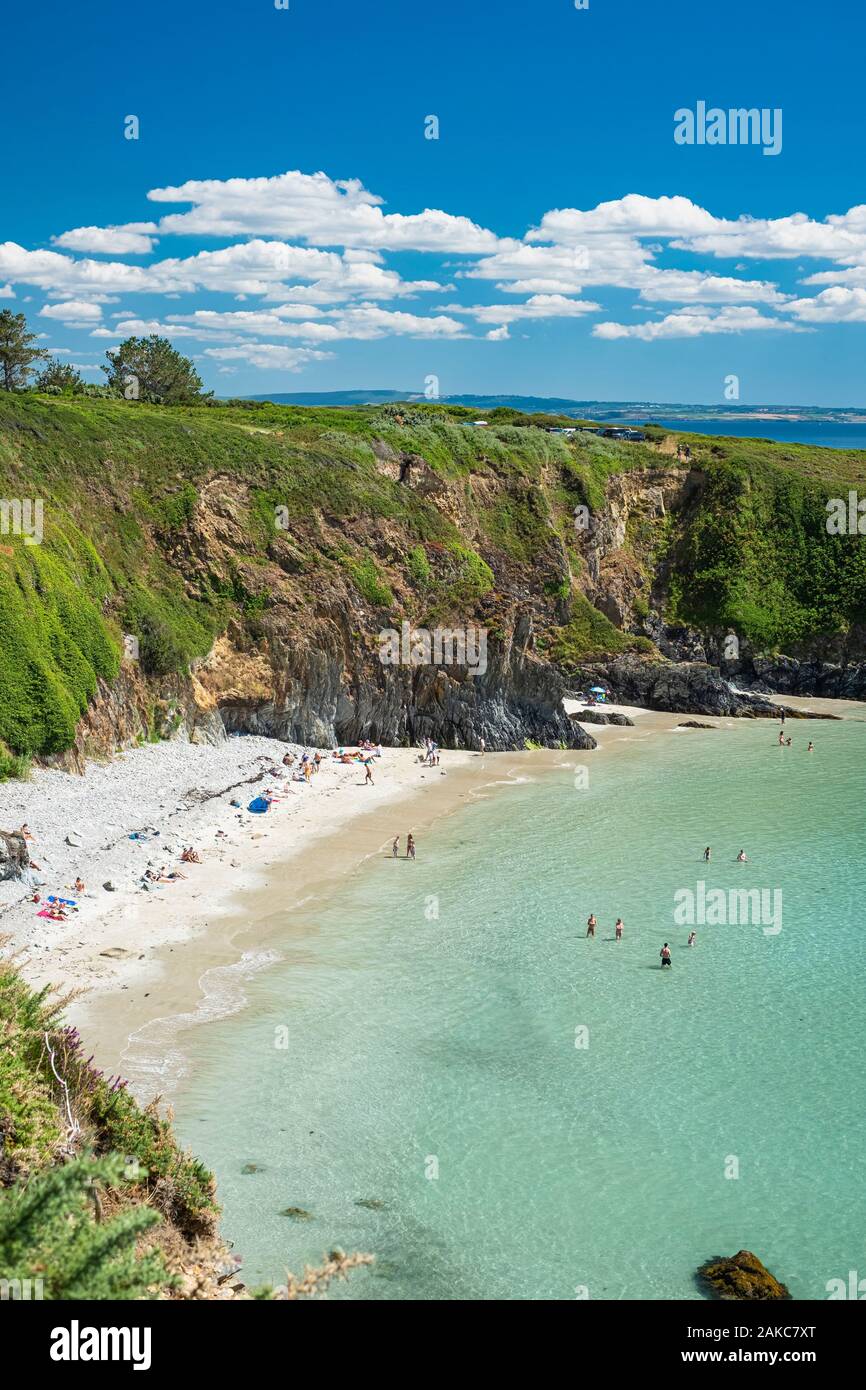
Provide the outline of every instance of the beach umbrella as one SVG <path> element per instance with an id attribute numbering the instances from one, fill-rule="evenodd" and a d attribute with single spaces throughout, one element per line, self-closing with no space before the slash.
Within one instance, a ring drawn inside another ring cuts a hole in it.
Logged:
<path id="1" fill-rule="evenodd" d="M 590 688 L 591 693 L 599 693 L 603 694 L 607 692 L 604 687 L 595 686 Z"/>

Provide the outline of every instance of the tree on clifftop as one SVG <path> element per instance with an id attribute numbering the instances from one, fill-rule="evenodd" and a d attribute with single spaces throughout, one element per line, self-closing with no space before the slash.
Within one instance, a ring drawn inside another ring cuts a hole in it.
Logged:
<path id="1" fill-rule="evenodd" d="M 45 356 L 44 350 L 32 347 L 37 340 L 36 335 L 28 332 L 24 313 L 13 314 L 8 308 L 0 311 L 0 386 L 9 392 L 26 388 L 35 361 Z"/>
<path id="2" fill-rule="evenodd" d="M 83 392 L 85 383 L 77 369 L 71 364 L 62 362 L 57 358 L 49 357 L 45 365 L 37 376 L 36 385 L 38 391 L 65 394 L 75 394 Z"/>
<path id="3" fill-rule="evenodd" d="M 108 377 L 108 386 L 116 394 L 129 399 L 169 405 L 194 403 L 204 399 L 203 384 L 191 361 L 176 351 L 167 339 L 154 335 L 145 338 L 129 337 L 116 350 L 105 353 L 110 365 L 101 367 Z"/>

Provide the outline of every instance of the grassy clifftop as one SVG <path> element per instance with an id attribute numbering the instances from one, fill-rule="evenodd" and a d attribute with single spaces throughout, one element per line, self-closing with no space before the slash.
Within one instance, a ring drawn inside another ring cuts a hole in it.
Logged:
<path id="1" fill-rule="evenodd" d="M 491 413 L 487 429 L 471 428 L 472 411 L 456 406 L 426 405 L 322 409 L 256 403 L 167 408 L 132 402 L 0 393 L 0 498 L 44 500 L 44 534 L 40 546 L 4 534 L 0 554 L 0 746 L 0 775 L 14 754 L 52 754 L 67 748 L 100 678 L 111 681 L 119 669 L 124 632 L 137 636 L 143 672 L 158 675 L 185 671 L 231 624 L 251 641 L 267 640 L 275 615 L 275 575 L 293 579 L 293 622 L 314 614 L 321 589 L 346 584 L 379 623 L 484 621 L 494 637 L 518 601 L 533 606 L 539 652 L 567 667 L 582 659 L 650 645 L 637 631 L 617 628 L 583 593 L 584 558 L 573 520 L 576 505 L 603 512 L 607 482 L 619 473 L 681 466 L 657 429 L 646 445 L 548 434 L 534 417 L 501 408 Z M 670 516 L 651 538 L 652 564 L 670 563 L 665 619 L 708 627 L 729 627 L 768 649 L 817 634 L 843 631 L 865 614 L 866 563 L 859 539 L 826 535 L 826 499 L 866 485 L 866 455 L 690 435 L 691 467 L 703 474 L 701 501 L 689 518 Z"/>

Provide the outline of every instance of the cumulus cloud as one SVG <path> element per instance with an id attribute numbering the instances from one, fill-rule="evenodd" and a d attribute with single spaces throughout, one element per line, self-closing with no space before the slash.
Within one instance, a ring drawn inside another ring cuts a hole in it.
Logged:
<path id="1" fill-rule="evenodd" d="M 384 309 L 372 303 L 361 304 L 338 310 L 321 311 L 316 320 L 296 320 L 288 313 L 296 306 L 285 306 L 273 311 L 227 311 L 199 310 L 190 315 L 169 315 L 171 322 L 186 326 L 184 331 L 206 333 L 216 330 L 237 333 L 258 333 L 299 339 L 310 342 L 349 339 L 369 340 L 389 336 L 411 336 L 419 338 L 442 338 L 463 336 L 466 329 L 455 319 L 444 315 L 426 316 Z"/>
<path id="2" fill-rule="evenodd" d="M 630 194 L 620 199 L 601 203 L 591 210 L 561 209 L 546 212 L 538 228 L 528 232 L 527 240 L 572 244 L 592 235 L 619 233 L 643 236 L 668 237 L 709 232 L 726 225 L 688 199 L 680 196 L 652 198 L 636 194 Z"/>
<path id="3" fill-rule="evenodd" d="M 124 255 L 129 254 L 144 254 L 152 251 L 155 243 L 153 234 L 158 230 L 154 223 L 131 223 L 120 226 L 103 228 L 94 226 L 76 228 L 52 238 L 52 244 L 73 251 Z"/>
<path id="4" fill-rule="evenodd" d="M 384 213 L 380 205 L 384 200 L 366 190 L 358 179 L 334 180 L 322 172 L 311 175 L 294 170 L 272 177 L 220 180 L 191 180 L 178 186 L 153 189 L 147 195 L 152 202 L 193 204 L 191 211 L 167 214 L 159 222 L 161 232 L 205 236 L 276 236 L 320 245 L 475 254 L 492 251 L 501 243 L 497 236 L 466 218 L 430 208 L 415 214 Z"/>
<path id="5" fill-rule="evenodd" d="M 781 319 L 767 317 L 751 306 L 729 306 L 715 311 L 703 305 L 673 313 L 660 320 L 634 324 L 604 322 L 596 325 L 593 330 L 594 336 L 608 340 L 632 338 L 647 341 L 681 338 L 693 338 L 709 334 L 730 334 L 753 330 L 804 331 L 796 325 Z"/>
<path id="6" fill-rule="evenodd" d="M 204 356 L 220 360 L 240 361 L 261 369 L 274 369 L 296 371 L 308 362 L 325 360 L 333 355 L 327 352 L 302 348 L 291 348 L 284 345 L 263 343 L 251 343 L 239 347 L 227 348 L 205 348 Z"/>
<path id="7" fill-rule="evenodd" d="M 787 310 L 804 323 L 825 323 L 866 322 L 866 288 L 849 288 L 836 286 L 825 290 L 813 297 L 795 300 L 787 305 Z"/>
<path id="8" fill-rule="evenodd" d="M 447 306 L 449 312 L 471 315 L 482 323 L 508 324 L 521 319 L 545 319 L 561 317 L 578 317 L 598 310 L 602 307 L 593 301 L 572 299 L 558 294 L 535 294 L 523 303 L 462 306 L 455 304 Z"/>
<path id="9" fill-rule="evenodd" d="M 40 311 L 40 317 L 59 320 L 66 324 L 91 324 L 102 319 L 102 310 L 100 304 L 88 301 L 78 300 L 69 300 L 52 304 L 46 304 Z"/>
<path id="10" fill-rule="evenodd" d="M 293 171 L 271 177 L 193 180 L 149 191 L 150 206 L 165 213 L 156 220 L 76 227 L 53 238 L 53 249 L 29 250 L 11 241 L 0 246 L 0 298 L 14 298 L 17 286 L 36 287 L 49 299 L 40 314 L 103 339 L 152 333 L 201 341 L 241 355 L 229 360 L 252 365 L 278 360 L 292 371 L 336 341 L 406 337 L 448 340 L 471 336 L 468 319 L 491 341 L 508 341 L 510 324 L 580 318 L 602 309 L 586 290 L 628 290 L 633 311 L 661 306 L 647 322 L 602 322 L 592 330 L 598 338 L 649 341 L 758 330 L 804 332 L 826 323 L 866 321 L 866 203 L 818 220 L 799 212 L 773 219 L 723 218 L 678 193 L 654 197 L 631 193 L 586 209 L 567 207 L 548 210 L 521 240 L 501 236 L 467 217 L 435 208 L 393 213 L 361 181 Z M 819 290 L 813 296 L 785 293 L 776 280 L 746 277 L 750 261 L 824 260 L 801 285 Z M 472 281 L 494 284 L 505 304 L 451 303 L 436 312 L 412 312 L 395 304 L 448 290 L 469 301 L 485 296 L 466 291 Z M 432 275 L 406 281 L 388 262 L 389 252 L 424 252 L 441 258 Z M 189 255 L 157 256 L 156 246 L 165 235 L 197 237 L 202 244 Z M 150 302 L 137 312 L 130 295 L 188 301 L 183 312 L 165 314 Z M 125 306 L 113 330 L 102 325 L 100 306 L 121 296 Z M 704 266 L 686 268 L 665 262 L 674 252 L 705 258 Z M 731 274 L 713 274 L 712 262 L 730 257 Z M 213 299 L 221 294 L 241 303 L 226 312 Z"/>

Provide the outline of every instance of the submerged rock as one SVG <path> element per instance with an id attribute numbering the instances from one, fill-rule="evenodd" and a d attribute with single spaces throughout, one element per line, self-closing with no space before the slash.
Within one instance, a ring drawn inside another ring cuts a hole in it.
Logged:
<path id="1" fill-rule="evenodd" d="M 704 729 L 716 729 L 718 726 L 701 722 L 696 720 L 688 720 L 678 725 L 677 728 Z"/>
<path id="2" fill-rule="evenodd" d="M 314 1219 L 312 1213 L 302 1208 L 295 1206 L 291 1206 L 284 1209 L 280 1212 L 281 1216 L 296 1220 L 310 1220 Z"/>
<path id="3" fill-rule="evenodd" d="M 360 1198 L 355 1200 L 354 1205 L 373 1211 L 385 1210 L 385 1204 L 381 1199 L 373 1198 Z"/>
<path id="4" fill-rule="evenodd" d="M 252 1162 L 244 1165 L 241 1170 L 242 1175 L 251 1174 L 262 1171 L 262 1166 Z"/>
<path id="5" fill-rule="evenodd" d="M 746 1250 L 740 1250 L 735 1256 L 718 1258 L 707 1261 L 698 1271 L 699 1276 L 713 1291 L 717 1297 L 727 1300 L 781 1300 L 790 1298 L 789 1290 L 770 1273 L 756 1255 Z"/>

